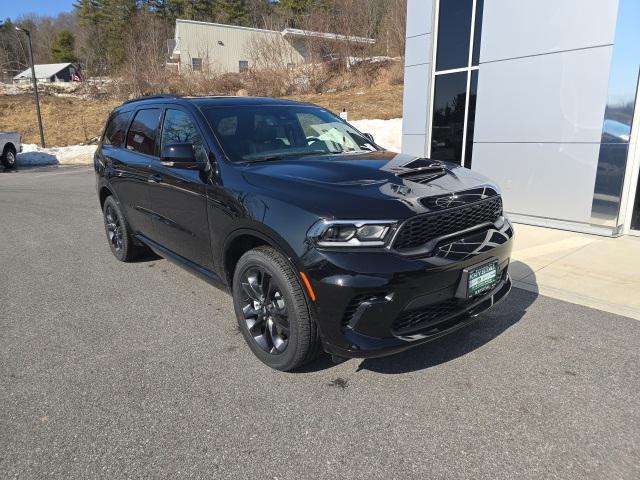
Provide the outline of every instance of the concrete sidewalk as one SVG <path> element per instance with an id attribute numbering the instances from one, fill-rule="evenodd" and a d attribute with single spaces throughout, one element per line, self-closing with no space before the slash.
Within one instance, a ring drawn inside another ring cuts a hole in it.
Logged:
<path id="1" fill-rule="evenodd" d="M 516 238 L 510 271 L 516 287 L 572 303 L 586 306 L 640 320 L 640 237 L 610 238 L 518 224 L 516 224 Z"/>

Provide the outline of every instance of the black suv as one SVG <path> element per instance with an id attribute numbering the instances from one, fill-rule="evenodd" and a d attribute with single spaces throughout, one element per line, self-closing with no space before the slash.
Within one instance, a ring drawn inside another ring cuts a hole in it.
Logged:
<path id="1" fill-rule="evenodd" d="M 460 329 L 507 294 L 512 286 L 507 271 L 512 244 L 513 227 L 504 214 L 499 190 L 483 176 L 457 165 L 383 151 L 369 135 L 360 132 L 325 109 L 314 105 L 266 98 L 188 98 L 161 96 L 133 100 L 112 111 L 94 160 L 99 195 L 108 241 L 114 256 L 126 262 L 152 250 L 232 293 L 238 324 L 251 350 L 266 364 L 281 371 L 297 368 L 324 350 L 337 357 L 376 357 L 401 351 Z"/>

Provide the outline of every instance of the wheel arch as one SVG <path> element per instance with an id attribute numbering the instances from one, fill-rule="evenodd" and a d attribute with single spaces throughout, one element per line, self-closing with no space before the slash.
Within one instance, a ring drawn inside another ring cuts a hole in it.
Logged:
<path id="1" fill-rule="evenodd" d="M 9 149 L 13 150 L 14 153 L 17 153 L 17 149 L 15 145 L 10 141 L 6 142 L 3 148 L 2 155 L 4 155 Z"/>
<path id="2" fill-rule="evenodd" d="M 297 257 L 293 250 L 284 239 L 278 238 L 278 235 L 268 234 L 260 230 L 249 228 L 244 228 L 233 231 L 227 238 L 224 243 L 221 265 L 223 269 L 224 275 L 227 284 L 231 289 L 233 282 L 233 277 L 237 263 L 243 254 L 250 250 L 259 246 L 269 246 L 279 251 L 287 258 L 294 268 L 297 275 L 299 271 Z"/>
<path id="3" fill-rule="evenodd" d="M 104 204 L 106 200 L 109 196 L 113 196 L 117 200 L 114 193 L 113 192 L 108 186 L 104 185 L 100 187 L 99 192 L 99 200 L 101 209 L 104 209 Z"/>

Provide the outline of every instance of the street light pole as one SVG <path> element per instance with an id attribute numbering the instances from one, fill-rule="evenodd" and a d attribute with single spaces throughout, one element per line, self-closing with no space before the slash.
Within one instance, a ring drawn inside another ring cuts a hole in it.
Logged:
<path id="1" fill-rule="evenodd" d="M 29 30 L 16 26 L 15 29 L 23 32 L 27 35 L 29 48 L 29 52 L 31 68 L 32 80 L 34 88 L 35 100 L 37 114 L 38 120 L 41 145 L 42 148 L 45 148 L 45 142 L 40 108 L 39 101 L 39 97 L 37 84 L 37 80 L 35 74 L 34 60 L 33 56 L 31 35 Z"/>

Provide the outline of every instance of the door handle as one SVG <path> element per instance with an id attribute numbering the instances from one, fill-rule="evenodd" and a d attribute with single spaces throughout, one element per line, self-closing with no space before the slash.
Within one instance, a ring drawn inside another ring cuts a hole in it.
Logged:
<path id="1" fill-rule="evenodd" d="M 151 183 L 161 183 L 163 180 L 161 175 L 155 174 L 153 175 L 151 175 L 148 180 Z"/>

